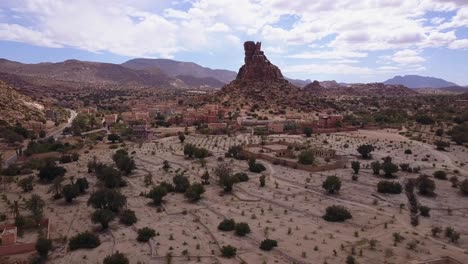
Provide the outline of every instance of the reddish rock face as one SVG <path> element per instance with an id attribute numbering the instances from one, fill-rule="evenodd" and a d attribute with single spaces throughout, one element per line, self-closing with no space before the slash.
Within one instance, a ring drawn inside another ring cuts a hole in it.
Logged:
<path id="1" fill-rule="evenodd" d="M 253 41 L 248 41 L 244 43 L 245 57 L 245 64 L 241 67 L 237 76 L 235 80 L 285 80 L 279 68 L 271 63 L 264 54 L 264 53 L 261 49 L 261 42 L 254 43 Z"/>

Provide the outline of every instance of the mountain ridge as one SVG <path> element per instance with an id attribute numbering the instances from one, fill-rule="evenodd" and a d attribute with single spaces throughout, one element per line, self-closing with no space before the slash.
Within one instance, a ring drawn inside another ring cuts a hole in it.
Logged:
<path id="1" fill-rule="evenodd" d="M 409 88 L 438 88 L 460 86 L 456 84 L 445 80 L 440 78 L 426 76 L 414 75 L 409 75 L 399 76 L 399 75 L 394 77 L 383 82 L 384 84 L 391 85 L 403 85 Z"/>

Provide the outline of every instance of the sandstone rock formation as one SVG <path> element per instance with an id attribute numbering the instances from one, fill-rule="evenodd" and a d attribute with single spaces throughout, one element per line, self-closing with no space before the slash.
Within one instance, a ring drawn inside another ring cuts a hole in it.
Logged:
<path id="1" fill-rule="evenodd" d="M 261 42 L 254 43 L 253 41 L 248 41 L 244 43 L 245 57 L 245 63 L 240 69 L 238 74 L 236 78 L 238 80 L 285 80 L 279 68 L 271 63 L 264 54 L 264 53 L 261 49 Z"/>

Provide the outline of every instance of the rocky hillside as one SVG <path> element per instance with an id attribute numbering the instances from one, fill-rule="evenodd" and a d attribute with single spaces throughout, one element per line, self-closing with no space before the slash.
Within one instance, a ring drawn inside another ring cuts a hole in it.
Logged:
<path id="1" fill-rule="evenodd" d="M 216 96 L 218 100 L 234 106 L 242 104 L 258 105 L 261 108 L 267 109 L 270 108 L 292 108 L 300 110 L 309 110 L 321 108 L 320 103 L 315 101 L 313 96 L 305 93 L 298 87 L 293 85 L 284 78 L 280 69 L 269 61 L 261 49 L 261 43 L 257 42 L 248 41 L 244 43 L 245 57 L 245 64 L 241 67 L 235 80 L 225 86 L 218 92 Z"/>
<path id="2" fill-rule="evenodd" d="M 53 63 L 25 64 L 2 59 L 0 62 L 0 72 L 23 76 L 32 77 L 62 81 L 83 83 L 104 84 L 131 85 L 162 86 L 169 85 L 170 78 L 162 72 L 149 72 L 130 69 L 119 65 L 108 63 L 89 62 L 74 60 L 68 60 L 63 62 Z"/>
<path id="3" fill-rule="evenodd" d="M 382 83 L 355 84 L 344 86 L 332 81 L 328 81 L 323 83 L 315 81 L 310 84 L 304 87 L 303 90 L 308 93 L 320 96 L 368 96 L 406 96 L 417 95 L 417 92 L 404 86 L 400 85 L 386 85 Z"/>
<path id="4" fill-rule="evenodd" d="M 438 88 L 454 86 L 458 86 L 457 84 L 439 78 L 419 76 L 417 75 L 407 75 L 403 76 L 396 76 L 384 82 L 384 84 L 393 85 L 403 85 L 409 88 Z"/>
<path id="5" fill-rule="evenodd" d="M 226 70 L 216 69 L 212 69 L 204 67 L 192 62 L 184 62 L 166 59 L 149 59 L 140 58 L 136 59 L 132 59 L 120 65 L 128 68 L 138 70 L 144 70 L 150 72 L 157 70 L 159 70 L 172 77 L 181 76 L 191 76 L 197 78 L 212 78 L 216 79 L 225 84 L 235 79 L 237 73 L 232 71 Z"/>
<path id="6" fill-rule="evenodd" d="M 22 94 L 12 87 L 8 85 L 4 82 L 0 80 L 0 119 L 3 120 L 12 125 L 18 122 L 23 123 L 29 121 L 40 121 L 45 120 L 43 111 L 44 107 L 40 104 L 34 101 L 29 97 Z"/>

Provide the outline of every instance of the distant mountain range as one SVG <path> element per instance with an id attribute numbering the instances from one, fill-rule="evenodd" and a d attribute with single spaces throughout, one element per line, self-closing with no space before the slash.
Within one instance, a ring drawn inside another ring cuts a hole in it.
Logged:
<path id="1" fill-rule="evenodd" d="M 436 88 L 451 87 L 460 86 L 456 84 L 439 78 L 419 76 L 420 75 L 407 75 L 403 76 L 396 76 L 384 82 L 384 84 L 393 85 L 403 85 L 409 88 Z"/>
<path id="2" fill-rule="evenodd" d="M 132 59 L 120 65 L 128 68 L 138 70 L 143 70 L 151 72 L 155 69 L 161 70 L 163 72 L 167 75 L 172 77 L 181 76 L 191 76 L 197 78 L 213 78 L 218 80 L 224 83 L 228 83 L 236 78 L 237 73 L 233 71 L 217 69 L 212 69 L 204 67 L 192 62 L 184 62 L 166 59 L 147 59 L 140 58 L 136 59 Z"/>

